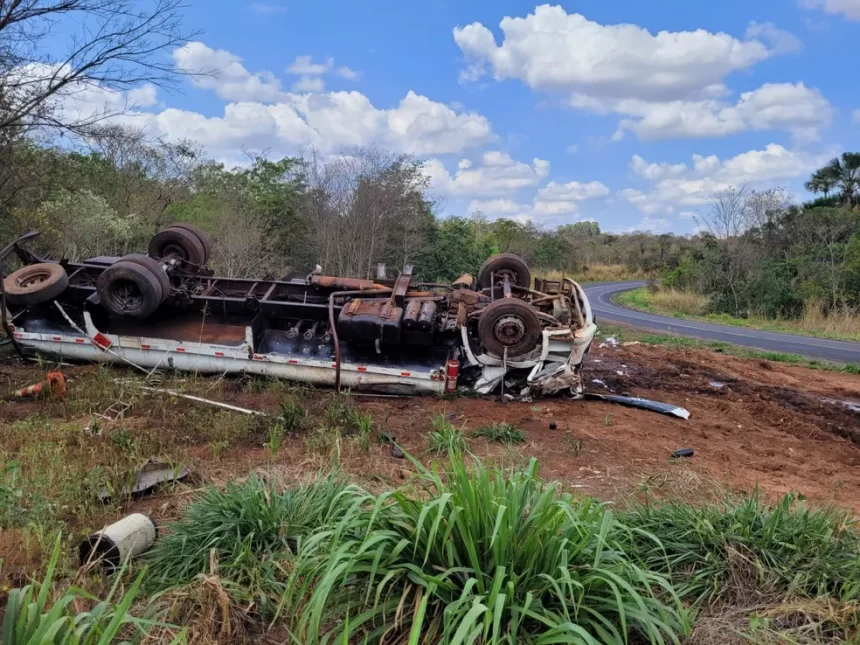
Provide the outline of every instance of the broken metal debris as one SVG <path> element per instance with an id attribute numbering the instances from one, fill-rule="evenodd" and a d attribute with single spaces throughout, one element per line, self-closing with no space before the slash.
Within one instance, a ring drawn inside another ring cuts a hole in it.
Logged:
<path id="1" fill-rule="evenodd" d="M 160 393 L 201 403 L 249 415 L 271 416 L 264 412 L 245 408 L 192 395 L 182 393 L 175 390 L 160 388 L 154 388 L 146 386 L 141 386 L 142 390 L 150 392 Z"/>
<path id="2" fill-rule="evenodd" d="M 694 456 L 694 448 L 683 448 L 673 451 L 673 458 L 689 458 Z"/>
<path id="3" fill-rule="evenodd" d="M 66 394 L 66 381 L 64 375 L 60 372 L 54 371 L 48 373 L 44 381 L 28 386 L 21 388 L 14 393 L 17 398 L 35 397 L 49 394 L 54 397 L 61 398 Z"/>
<path id="4" fill-rule="evenodd" d="M 638 397 L 623 396 L 617 395 L 607 395 L 595 393 L 585 393 L 585 398 L 589 399 L 606 401 L 616 403 L 630 407 L 634 407 L 674 416 L 684 419 L 689 419 L 690 414 L 688 410 L 677 406 Z"/>
<path id="5" fill-rule="evenodd" d="M 79 558 L 81 567 L 93 563 L 100 563 L 106 571 L 112 572 L 120 568 L 122 564 L 148 550 L 154 543 L 158 535 L 158 531 L 154 518 L 142 513 L 134 513 L 88 536 L 79 546 Z"/>
<path id="6" fill-rule="evenodd" d="M 399 459 L 404 459 L 405 455 L 403 452 L 396 444 L 391 444 L 391 453 L 392 457 Z"/>
<path id="7" fill-rule="evenodd" d="M 118 493 L 119 498 L 132 497 L 138 497 L 162 484 L 177 482 L 189 476 L 190 472 L 183 464 L 178 466 L 160 462 L 148 461 L 143 467 L 134 474 L 134 481 L 122 487 Z M 104 504 L 111 500 L 112 494 L 107 488 L 103 487 L 97 495 Z"/>

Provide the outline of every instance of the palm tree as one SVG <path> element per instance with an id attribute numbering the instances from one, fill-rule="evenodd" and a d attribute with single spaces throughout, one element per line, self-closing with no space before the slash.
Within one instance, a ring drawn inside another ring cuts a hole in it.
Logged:
<path id="1" fill-rule="evenodd" d="M 823 172 L 825 176 L 833 180 L 835 186 L 840 191 L 844 205 L 849 206 L 853 206 L 855 197 L 857 192 L 860 187 L 860 153 L 846 153 L 842 154 L 841 158 L 835 158 L 819 172 Z"/>
<path id="2" fill-rule="evenodd" d="M 817 171 L 812 175 L 811 179 L 804 184 L 805 188 L 809 191 L 816 194 L 820 193 L 824 194 L 825 199 L 829 198 L 829 194 L 836 185 L 836 179 L 828 173 L 826 168 Z"/>

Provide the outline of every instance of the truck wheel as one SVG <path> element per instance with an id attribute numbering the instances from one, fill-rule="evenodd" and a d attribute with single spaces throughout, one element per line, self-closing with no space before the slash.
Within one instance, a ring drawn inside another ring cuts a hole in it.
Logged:
<path id="1" fill-rule="evenodd" d="M 26 305 L 33 305 L 43 303 L 53 299 L 60 295 L 67 287 L 69 283 L 67 273 L 61 265 L 54 263 L 37 263 L 20 268 L 4 279 L 3 288 L 7 299 L 11 304 Z"/>
<path id="2" fill-rule="evenodd" d="M 204 265 L 206 261 L 206 250 L 200 239 L 192 232 L 183 228 L 168 227 L 155 235 L 150 242 L 148 249 L 148 255 L 152 258 L 176 258 L 197 265 Z"/>
<path id="3" fill-rule="evenodd" d="M 151 271 L 156 277 L 161 287 L 162 295 L 162 303 L 170 294 L 171 285 L 169 277 L 160 263 L 148 256 L 140 254 L 129 254 L 121 258 L 120 261 L 125 262 L 131 262 L 145 267 Z"/>
<path id="4" fill-rule="evenodd" d="M 188 224 L 182 223 L 173 223 L 168 228 L 185 230 L 195 235 L 203 246 L 205 259 L 204 264 L 208 263 L 211 256 L 211 241 L 208 235 L 198 228 Z"/>
<path id="5" fill-rule="evenodd" d="M 528 267 L 524 260 L 515 254 L 507 253 L 501 253 L 491 257 L 481 266 L 478 276 L 479 286 L 483 289 L 491 287 L 491 282 L 493 278 L 497 284 L 503 282 L 504 276 L 508 276 L 511 284 L 530 289 L 531 283 L 531 275 Z"/>
<path id="6" fill-rule="evenodd" d="M 164 300 L 161 284 L 155 274 L 148 268 L 134 262 L 121 260 L 104 271 L 97 280 L 97 290 L 102 306 L 111 314 L 127 318 L 142 319 L 152 314 Z"/>
<path id="7" fill-rule="evenodd" d="M 505 348 L 510 359 L 533 351 L 541 337 L 541 326 L 539 318 L 531 306 L 521 300 L 513 298 L 506 298 L 494 301 L 482 311 L 478 323 L 478 336 L 485 350 L 500 357 L 504 356 Z"/>

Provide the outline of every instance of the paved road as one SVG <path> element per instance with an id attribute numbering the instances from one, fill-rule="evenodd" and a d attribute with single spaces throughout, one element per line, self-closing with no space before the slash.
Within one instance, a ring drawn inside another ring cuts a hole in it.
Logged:
<path id="1" fill-rule="evenodd" d="M 648 330 L 675 334 L 713 341 L 721 341 L 764 350 L 796 354 L 838 362 L 860 363 L 860 343 L 825 339 L 789 334 L 761 331 L 730 326 L 679 319 L 636 311 L 615 304 L 610 298 L 614 294 L 644 286 L 645 281 L 626 281 L 628 282 L 596 283 L 584 287 L 599 324 L 601 320 L 626 324 Z"/>

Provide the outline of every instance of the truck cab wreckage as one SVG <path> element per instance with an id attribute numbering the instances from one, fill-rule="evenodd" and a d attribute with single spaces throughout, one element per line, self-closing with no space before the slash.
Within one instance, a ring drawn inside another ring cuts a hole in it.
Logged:
<path id="1" fill-rule="evenodd" d="M 38 353 L 70 360 L 127 363 L 146 370 L 170 369 L 203 373 L 245 373 L 319 385 L 395 394 L 443 393 L 461 389 L 529 396 L 566 392 L 580 398 L 583 393 L 582 364 L 597 330 L 590 305 L 582 288 L 575 281 L 534 279 L 522 258 L 504 252 L 487 260 L 476 277 L 465 274 L 449 285 L 416 281 L 410 266 L 404 267 L 398 278 L 358 279 L 312 274 L 305 279 L 281 280 L 217 277 L 207 266 L 211 246 L 205 234 L 186 224 L 173 224 L 152 237 L 147 254 L 91 258 L 80 262 L 50 261 L 24 248 L 39 232 L 27 233 L 0 252 L 0 267 L 14 256 L 21 266 L 2 280 L 2 324 L 19 353 Z"/>

